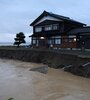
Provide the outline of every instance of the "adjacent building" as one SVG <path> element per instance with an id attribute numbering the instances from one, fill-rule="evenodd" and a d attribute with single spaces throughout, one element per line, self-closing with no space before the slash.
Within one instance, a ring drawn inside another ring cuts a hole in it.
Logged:
<path id="1" fill-rule="evenodd" d="M 48 47 L 57 48 L 85 48 L 89 49 L 90 47 L 90 27 L 87 27 L 86 24 L 76 21 L 68 17 L 63 16 L 51 13 L 51 12 L 44 11 L 43 13 L 30 24 L 30 26 L 33 26 L 33 33 L 30 37 L 32 38 L 31 42 L 31 46 L 33 47 L 42 48 L 50 48 Z"/>

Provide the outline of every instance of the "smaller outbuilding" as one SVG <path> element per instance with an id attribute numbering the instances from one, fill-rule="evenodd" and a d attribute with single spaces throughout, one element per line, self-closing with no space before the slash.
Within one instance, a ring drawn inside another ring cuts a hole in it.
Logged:
<path id="1" fill-rule="evenodd" d="M 87 27 L 73 29 L 67 33 L 70 35 L 75 34 L 77 37 L 77 48 L 81 48 L 90 49 L 90 26 L 85 26 Z"/>

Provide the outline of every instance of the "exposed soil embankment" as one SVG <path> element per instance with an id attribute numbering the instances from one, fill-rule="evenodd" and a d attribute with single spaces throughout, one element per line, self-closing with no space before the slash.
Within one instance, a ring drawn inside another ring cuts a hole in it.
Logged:
<path id="1" fill-rule="evenodd" d="M 60 68 L 65 67 L 69 65 L 74 65 L 72 66 L 67 68 L 66 71 L 69 71 L 77 75 L 85 76 L 86 77 L 90 77 L 90 67 L 85 68 L 81 67 L 78 66 L 86 63 L 89 62 L 90 62 L 90 58 L 85 57 L 81 57 L 77 55 L 75 55 L 63 53 L 52 51 L 38 50 L 30 49 L 32 50 L 22 49 L 23 50 L 17 49 L 12 49 L 14 50 L 6 49 L 0 49 L 0 56 L 1 58 L 14 59 L 25 61 L 30 62 L 42 63 L 46 64 L 51 67 L 56 68 Z M 88 74 L 87 72 L 88 70 Z"/>

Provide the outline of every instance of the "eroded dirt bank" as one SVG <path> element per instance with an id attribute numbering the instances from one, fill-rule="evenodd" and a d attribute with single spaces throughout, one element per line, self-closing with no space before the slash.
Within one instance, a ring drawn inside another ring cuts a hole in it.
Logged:
<path id="1" fill-rule="evenodd" d="M 65 72 L 61 70 L 50 68 L 49 69 L 47 74 L 43 74 L 38 72 L 29 71 L 30 68 L 38 67 L 42 66 L 46 66 L 47 65 L 33 63 L 17 61 L 13 60 L 5 60 L 0 59 L 0 100 L 8 100 L 9 96 L 10 97 L 14 98 L 14 100 L 89 100 L 90 98 L 90 79 L 85 78 L 73 75 L 69 73 Z"/>
<path id="2" fill-rule="evenodd" d="M 50 67 L 57 68 L 63 67 L 63 65 L 66 66 L 70 65 L 74 65 L 74 67 L 69 71 L 77 75 L 86 76 L 86 75 L 85 73 L 83 74 L 78 74 L 81 73 L 85 72 L 85 71 L 85 70 L 78 67 L 78 65 L 84 64 L 85 63 L 90 62 L 90 58 L 86 57 L 84 57 L 77 55 L 63 53 L 52 51 L 34 50 L 35 49 L 29 50 L 24 50 L 14 49 L 16 50 L 12 49 L 14 50 L 4 49 L 0 49 L 0 56 L 1 58 L 14 59 L 25 61 L 29 62 L 42 63 L 49 65 Z M 89 71 L 87 77 L 90 77 L 90 71 Z M 86 72 L 87 74 L 87 70 L 90 70 L 88 69 L 87 68 Z"/>

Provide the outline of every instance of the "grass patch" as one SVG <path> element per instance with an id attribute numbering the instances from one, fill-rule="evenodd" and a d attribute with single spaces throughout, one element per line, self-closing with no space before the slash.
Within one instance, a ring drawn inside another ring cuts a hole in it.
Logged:
<path id="1" fill-rule="evenodd" d="M 15 98 L 12 97 L 8 98 L 8 100 L 15 100 L 13 99 Z"/>

